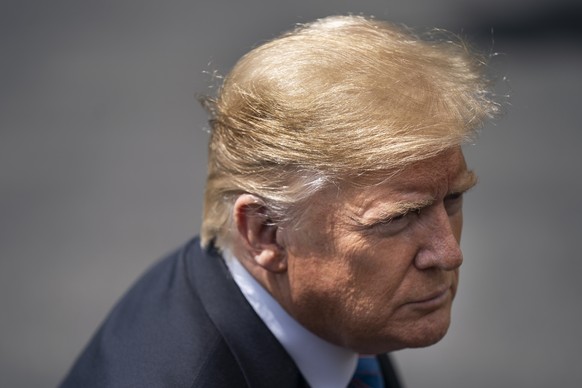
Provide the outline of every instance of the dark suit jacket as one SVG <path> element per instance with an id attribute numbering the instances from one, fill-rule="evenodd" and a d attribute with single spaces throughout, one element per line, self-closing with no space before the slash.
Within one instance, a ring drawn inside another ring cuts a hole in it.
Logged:
<path id="1" fill-rule="evenodd" d="M 217 251 L 213 249 L 202 251 L 197 238 L 154 266 L 136 283 L 116 306 L 74 365 L 60 387 L 213 387 L 286 388 L 307 387 L 305 380 L 290 357 L 257 315 L 241 293 Z M 399 387 L 396 376 L 388 357 L 384 355 L 379 358 L 389 387 Z"/>

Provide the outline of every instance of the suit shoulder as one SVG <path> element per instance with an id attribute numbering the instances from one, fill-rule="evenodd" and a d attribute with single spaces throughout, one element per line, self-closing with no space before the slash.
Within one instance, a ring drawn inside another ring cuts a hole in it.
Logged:
<path id="1" fill-rule="evenodd" d="M 113 309 L 78 360 L 62 386 L 67 387 L 79 386 L 90 387 L 140 386 L 189 387 L 202 381 L 208 381 L 208 374 L 214 370 L 220 376 L 222 369 L 229 370 L 230 378 L 238 379 L 236 361 L 218 331 L 209 318 L 188 275 L 193 246 L 198 241 L 194 240 L 155 264 L 136 282 Z"/>

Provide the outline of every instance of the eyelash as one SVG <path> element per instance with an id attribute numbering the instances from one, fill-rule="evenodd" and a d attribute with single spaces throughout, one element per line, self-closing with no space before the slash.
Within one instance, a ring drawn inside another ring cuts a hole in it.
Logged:
<path id="1" fill-rule="evenodd" d="M 420 216 L 422 208 L 414 208 L 416 209 L 411 209 L 404 213 L 400 214 L 394 216 L 378 222 L 373 225 L 386 225 L 392 223 L 392 222 L 401 220 L 412 213 L 417 216 Z M 463 198 L 464 192 L 456 192 L 450 194 L 445 197 L 444 202 L 456 202 Z"/>
<path id="2" fill-rule="evenodd" d="M 409 216 L 420 216 L 423 208 L 415 208 L 407 211 L 403 213 L 395 215 L 392 217 L 380 220 L 368 226 L 369 229 L 373 229 L 385 227 L 389 225 L 405 219 Z M 464 192 L 455 192 L 448 195 L 444 199 L 445 207 L 447 203 L 452 206 L 458 203 L 464 197 Z"/>
<path id="3" fill-rule="evenodd" d="M 445 201 L 454 201 L 459 199 L 462 198 L 464 193 L 462 192 L 457 192 L 449 194 L 445 197 Z"/>
<path id="4" fill-rule="evenodd" d="M 422 209 L 420 208 L 416 208 L 418 209 L 411 209 L 404 213 L 396 215 L 392 217 L 382 220 L 379 221 L 373 225 L 371 226 L 381 226 L 390 224 L 394 222 L 402 220 L 413 213 L 418 216 L 420 215 Z"/>
<path id="5" fill-rule="evenodd" d="M 464 192 L 457 192 L 459 193 L 455 193 L 449 194 L 444 200 L 446 210 L 447 208 L 447 212 L 450 216 L 456 213 L 461 209 L 463 196 L 464 196 Z"/>
<path id="6" fill-rule="evenodd" d="M 412 213 L 415 215 L 419 216 L 421 212 L 422 209 L 420 208 L 414 208 L 416 209 L 411 209 L 406 212 L 395 216 L 390 219 L 392 221 L 399 220 L 404 218 Z"/>

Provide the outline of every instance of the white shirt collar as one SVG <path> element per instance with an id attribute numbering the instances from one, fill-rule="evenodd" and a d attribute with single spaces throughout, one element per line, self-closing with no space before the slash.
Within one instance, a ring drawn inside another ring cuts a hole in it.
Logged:
<path id="1" fill-rule="evenodd" d="M 229 251 L 224 252 L 225 261 L 236 283 L 251 306 L 292 358 L 304 377 L 312 388 L 328 388 L 347 387 L 355 371 L 358 359 L 357 353 L 330 343 L 324 340 L 307 330 L 285 311 L 280 305 L 241 264 Z"/>

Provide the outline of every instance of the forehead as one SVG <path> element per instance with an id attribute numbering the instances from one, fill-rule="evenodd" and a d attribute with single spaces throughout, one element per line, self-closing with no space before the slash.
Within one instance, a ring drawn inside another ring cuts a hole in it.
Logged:
<path id="1" fill-rule="evenodd" d="M 453 185 L 463 180 L 467 177 L 468 172 L 464 156 L 460 148 L 456 148 L 444 152 L 434 157 L 413 164 L 392 177 L 386 180 L 386 184 L 396 188 L 404 188 L 435 189 L 440 187 Z"/>
<path id="2" fill-rule="evenodd" d="M 457 191 L 462 192 L 474 185 L 476 177 L 472 172 L 468 171 L 463 154 L 460 148 L 456 148 L 444 152 L 436 156 L 413 164 L 396 174 L 391 174 L 376 184 L 371 186 L 348 189 L 345 194 L 350 198 L 362 205 L 369 201 L 373 201 L 378 197 L 388 200 L 387 195 L 393 194 L 398 195 L 411 195 L 415 194 L 434 197 Z"/>

